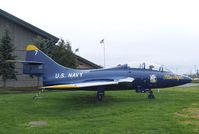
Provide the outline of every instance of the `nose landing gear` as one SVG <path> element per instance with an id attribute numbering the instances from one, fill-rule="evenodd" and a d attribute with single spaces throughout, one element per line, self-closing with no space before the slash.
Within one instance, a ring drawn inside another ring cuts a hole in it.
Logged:
<path id="1" fill-rule="evenodd" d="M 152 90 L 150 88 L 149 92 L 148 99 L 155 99 L 155 95 L 154 95 Z"/>
<path id="2" fill-rule="evenodd" d="M 148 99 L 155 99 L 155 95 L 154 95 L 152 90 L 149 88 L 144 88 L 138 87 L 136 90 L 137 93 L 144 93 L 148 92 Z"/>

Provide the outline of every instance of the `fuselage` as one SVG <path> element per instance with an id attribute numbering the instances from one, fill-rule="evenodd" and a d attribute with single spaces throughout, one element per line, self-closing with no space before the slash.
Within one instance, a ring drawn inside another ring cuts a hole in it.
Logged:
<path id="1" fill-rule="evenodd" d="M 66 90 L 70 89 L 75 90 L 97 90 L 97 98 L 100 102 L 104 96 L 104 90 L 125 90 L 134 89 L 138 92 L 149 92 L 148 99 L 154 99 L 155 97 L 153 93 L 152 88 L 160 88 L 171 87 L 185 84 L 191 82 L 191 78 L 182 75 L 178 75 L 171 72 L 162 66 L 158 68 L 152 65 L 147 66 L 146 63 L 140 64 L 138 68 L 133 67 L 133 68 L 126 65 L 120 65 L 116 67 L 112 68 L 103 69 L 85 70 L 78 70 L 65 67 L 57 63 L 52 59 L 41 51 L 34 45 L 31 44 L 26 47 L 27 52 L 26 55 L 26 61 L 22 62 L 24 64 L 23 69 L 24 74 L 32 75 L 43 77 L 43 85 L 42 89 L 54 90 L 59 89 Z"/>
<path id="2" fill-rule="evenodd" d="M 118 79 L 126 78 L 127 77 L 134 78 L 134 81 L 130 84 L 124 83 L 117 85 L 108 85 L 103 87 L 107 90 L 126 90 L 131 89 L 142 90 L 156 88 L 163 88 L 176 86 L 185 84 L 191 82 L 191 78 L 182 75 L 178 75 L 171 72 L 167 72 L 154 70 L 147 69 L 131 68 L 126 65 L 122 66 L 107 69 L 87 70 L 73 70 L 67 71 L 69 70 L 64 70 L 57 72 L 55 72 L 52 76 L 47 78 L 43 78 L 45 87 L 46 86 L 55 85 L 65 84 L 82 83 L 90 81 L 96 82 L 94 81 L 112 81 Z M 82 88 L 85 90 L 98 90 L 94 87 L 90 88 Z"/>

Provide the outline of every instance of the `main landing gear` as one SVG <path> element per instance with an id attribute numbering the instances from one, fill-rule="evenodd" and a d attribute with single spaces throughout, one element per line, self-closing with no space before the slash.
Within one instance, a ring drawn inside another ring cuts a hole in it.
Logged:
<path id="1" fill-rule="evenodd" d="M 138 87 L 136 90 L 137 93 L 144 93 L 148 92 L 148 99 L 155 99 L 155 95 L 154 95 L 152 90 L 148 88 L 144 88 Z"/>
<path id="2" fill-rule="evenodd" d="M 97 93 L 97 99 L 98 101 L 102 101 L 105 94 L 104 95 L 104 90 L 98 90 Z"/>
<path id="3" fill-rule="evenodd" d="M 148 98 L 149 99 L 155 99 L 155 95 L 154 95 L 152 90 L 151 89 L 147 92 L 149 93 Z"/>

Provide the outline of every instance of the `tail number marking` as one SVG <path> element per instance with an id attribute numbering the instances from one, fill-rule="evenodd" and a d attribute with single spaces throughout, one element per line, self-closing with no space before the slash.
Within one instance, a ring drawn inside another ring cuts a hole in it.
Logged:
<path id="1" fill-rule="evenodd" d="M 38 53 L 38 50 L 35 50 L 35 55 L 39 54 Z"/>

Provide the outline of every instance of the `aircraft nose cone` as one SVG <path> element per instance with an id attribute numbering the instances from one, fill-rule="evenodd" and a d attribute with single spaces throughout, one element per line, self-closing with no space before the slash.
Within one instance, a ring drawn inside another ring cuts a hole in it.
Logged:
<path id="1" fill-rule="evenodd" d="M 192 78 L 188 77 L 189 76 L 184 76 L 184 79 L 186 83 L 191 83 L 192 82 Z"/>
<path id="2" fill-rule="evenodd" d="M 182 83 L 184 84 L 191 83 L 192 82 L 192 78 L 191 78 L 187 76 L 183 76 Z"/>

